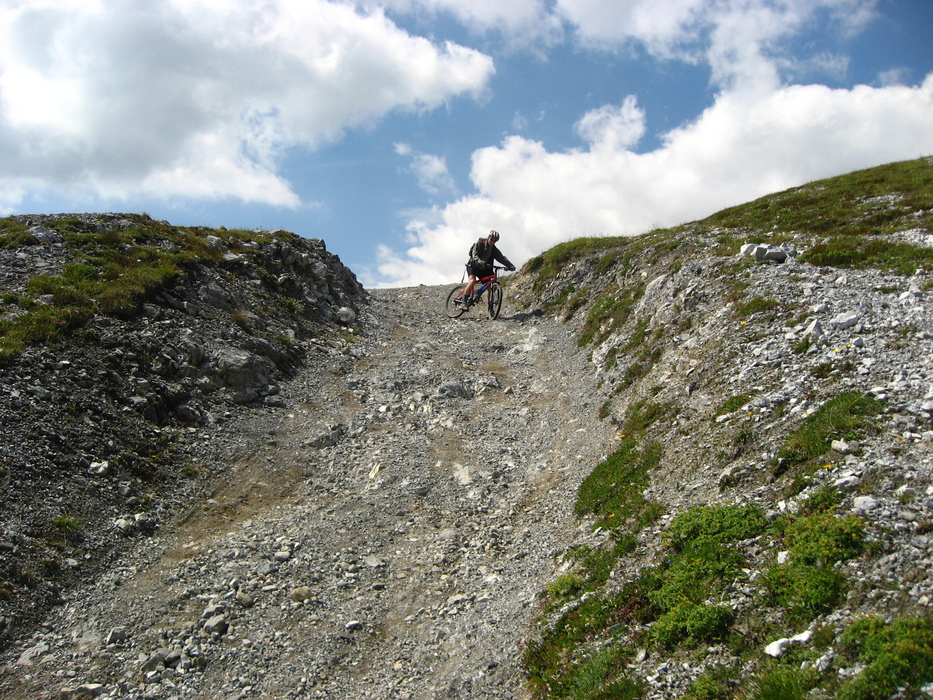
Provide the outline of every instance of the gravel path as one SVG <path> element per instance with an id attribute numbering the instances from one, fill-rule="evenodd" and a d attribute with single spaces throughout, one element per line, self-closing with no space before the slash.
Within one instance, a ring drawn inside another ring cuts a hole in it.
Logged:
<path id="1" fill-rule="evenodd" d="M 517 313 L 507 298 L 499 321 L 489 321 L 475 310 L 455 321 L 442 315 L 447 286 L 374 291 L 361 323 L 365 332 L 320 367 L 311 367 L 284 386 L 286 409 L 249 413 L 228 422 L 222 435 L 205 435 L 205 452 L 225 451 L 231 461 L 222 481 L 181 524 L 141 543 L 134 562 L 116 561 L 110 575 L 69 598 L 7 670 L 2 688 L 12 697 L 44 697 L 46 693 L 84 689 L 109 698 L 440 698 L 524 698 L 520 648 L 540 590 L 555 571 L 556 555 L 574 540 L 587 537 L 571 513 L 576 487 L 612 444 L 612 426 L 596 421 L 593 376 L 568 327 L 534 314 Z"/>

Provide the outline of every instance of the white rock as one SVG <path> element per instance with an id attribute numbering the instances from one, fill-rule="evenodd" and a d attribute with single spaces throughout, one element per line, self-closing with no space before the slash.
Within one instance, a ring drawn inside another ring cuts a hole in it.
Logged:
<path id="1" fill-rule="evenodd" d="M 859 317 L 858 313 L 854 312 L 846 312 L 836 316 L 830 321 L 831 325 L 838 329 L 843 330 L 853 327 L 858 323 Z"/>
<path id="2" fill-rule="evenodd" d="M 862 496 L 854 498 L 852 511 L 857 514 L 863 514 L 875 508 L 878 504 L 876 499 L 870 496 Z"/>

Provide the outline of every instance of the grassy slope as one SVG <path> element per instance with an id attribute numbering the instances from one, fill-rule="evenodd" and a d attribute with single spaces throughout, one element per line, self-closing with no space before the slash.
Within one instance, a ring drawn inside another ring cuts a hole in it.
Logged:
<path id="1" fill-rule="evenodd" d="M 581 484 L 576 513 L 589 517 L 611 535 L 602 547 L 581 547 L 565 554 L 569 569 L 542 592 L 540 633 L 526 648 L 525 663 L 535 698 L 637 698 L 642 692 L 642 681 L 625 670 L 641 647 L 674 657 L 702 657 L 708 644 L 726 645 L 741 663 L 705 673 L 696 681 L 690 697 L 709 700 L 736 696 L 803 698 L 812 687 L 854 698 L 890 692 L 900 684 L 933 681 L 933 629 L 907 619 L 892 626 L 866 624 L 878 649 L 876 658 L 859 651 L 866 642 L 859 627 L 842 640 L 847 654 L 869 661 L 878 658 L 876 670 L 839 687 L 837 680 L 799 671 L 800 655 L 770 665 L 759 663 L 753 676 L 742 670 L 744 662 L 759 657 L 742 634 L 730 608 L 714 604 L 745 563 L 736 542 L 750 538 L 782 538 L 791 551 L 793 565 L 767 571 L 768 606 L 779 609 L 784 620 L 798 627 L 844 603 L 847 583 L 834 564 L 861 555 L 865 545 L 860 521 L 834 513 L 840 495 L 826 491 L 812 497 L 800 514 L 768 524 L 755 508 L 701 507 L 682 513 L 667 526 L 667 553 L 659 564 L 642 568 L 639 578 L 621 587 L 609 577 L 617 562 L 632 555 L 638 532 L 658 518 L 664 508 L 642 496 L 650 472 L 663 457 L 652 426 L 677 408 L 660 402 L 632 401 L 620 425 L 622 444 Z M 933 249 L 912 244 L 911 235 L 933 233 L 933 161 L 922 159 L 883 166 L 805 185 L 717 213 L 707 219 L 634 237 L 581 238 L 557 246 L 530 260 L 523 269 L 536 295 L 549 300 L 550 310 L 566 318 L 586 314 L 580 326 L 580 345 L 595 347 L 624 328 L 630 340 L 602 356 L 607 370 L 624 354 L 629 362 L 624 374 L 614 377 L 613 397 L 636 387 L 660 356 L 660 340 L 631 313 L 646 289 L 637 271 L 653 265 L 653 274 L 674 273 L 690 255 L 734 256 L 742 242 L 795 243 L 806 250 L 801 259 L 819 266 L 878 269 L 905 276 L 933 265 Z M 835 437 L 871 431 L 879 407 L 858 393 L 837 396 L 785 438 L 774 473 L 795 469 L 794 483 L 804 478 Z M 735 273 L 730 292 L 738 316 L 774 312 L 775 301 L 743 298 L 741 275 Z M 736 412 L 750 397 L 729 398 L 716 413 Z M 754 437 L 739 430 L 730 448 L 740 451 Z M 611 415 L 612 398 L 599 409 L 601 419 Z M 907 666 L 917 670 L 909 679 L 896 674 Z M 823 647 L 834 640 L 830 631 Z"/>
<path id="2" fill-rule="evenodd" d="M 128 214 L 122 217 L 129 225 L 102 231 L 76 217 L 47 221 L 47 227 L 59 234 L 72 257 L 59 274 L 36 275 L 21 291 L 7 293 L 0 302 L 0 310 L 14 310 L 7 318 L 0 318 L 0 365 L 19 354 L 27 345 L 51 341 L 83 326 L 94 314 L 133 315 L 143 300 L 169 285 L 193 263 L 212 264 L 221 258 L 220 252 L 207 244 L 207 237 L 218 231 L 199 227 L 182 228 L 142 215 Z M 0 219 L 0 248 L 20 248 L 38 243 L 15 218 Z M 273 236 L 263 231 L 225 231 L 222 236 L 229 242 L 244 244 L 261 244 L 273 240 Z M 250 252 L 245 247 L 236 252 Z"/>

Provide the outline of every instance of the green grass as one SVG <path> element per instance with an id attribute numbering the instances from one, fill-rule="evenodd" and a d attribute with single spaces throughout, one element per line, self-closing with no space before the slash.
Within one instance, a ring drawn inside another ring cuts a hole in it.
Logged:
<path id="1" fill-rule="evenodd" d="M 623 676 L 624 663 L 633 655 L 632 650 L 612 642 L 612 630 L 640 622 L 651 617 L 651 605 L 646 596 L 643 581 L 635 580 L 610 593 L 598 593 L 583 600 L 563 614 L 541 634 L 540 638 L 528 644 L 522 656 L 533 698 L 593 698 L 612 697 L 601 694 L 612 686 L 636 687 L 638 682 Z M 591 661 L 593 655 L 580 652 L 597 640 L 609 641 L 609 655 L 595 664 Z"/>
<path id="2" fill-rule="evenodd" d="M 717 407 L 713 414 L 715 418 L 721 415 L 732 413 L 742 408 L 748 404 L 752 397 L 752 394 L 748 393 L 743 393 L 732 396 Z"/>
<path id="3" fill-rule="evenodd" d="M 690 690 L 684 700 L 734 700 L 735 696 L 734 685 L 738 684 L 735 677 L 737 674 L 735 668 L 729 667 L 715 666 L 699 675 L 691 686 Z"/>
<path id="4" fill-rule="evenodd" d="M 576 259 L 599 253 L 604 253 L 600 260 L 603 271 L 625 253 L 621 250 L 610 249 L 623 249 L 632 242 L 631 238 L 617 236 L 613 237 L 588 237 L 580 238 L 559 244 L 541 254 L 530 259 L 523 265 L 522 272 L 537 274 L 533 286 L 535 291 L 539 291 L 547 281 L 557 276 L 564 268 L 566 264 Z"/>
<path id="5" fill-rule="evenodd" d="M 816 680 L 813 673 L 798 669 L 779 666 L 762 673 L 750 683 L 750 691 L 745 697 L 749 700 L 805 700 Z"/>
<path id="6" fill-rule="evenodd" d="M 827 401 L 815 412 L 804 421 L 802 425 L 789 435 L 777 454 L 779 471 L 783 471 L 791 466 L 805 463 L 821 456 L 829 450 L 832 440 L 837 439 L 855 439 L 874 429 L 872 418 L 880 413 L 882 407 L 879 402 L 857 391 L 848 391 Z"/>
<path id="7" fill-rule="evenodd" d="M 647 503 L 642 494 L 649 484 L 648 472 L 660 462 L 663 447 L 657 442 L 644 442 L 637 437 L 633 436 L 624 439 L 617 450 L 600 463 L 580 485 L 574 510 L 577 516 L 594 514 L 598 519 L 597 526 L 613 529 L 620 528 L 640 513 Z"/>
<path id="8" fill-rule="evenodd" d="M 926 158 L 885 165 L 819 181 L 764 197 L 749 203 L 723 210 L 703 221 L 706 225 L 731 229 L 748 228 L 761 231 L 802 232 L 832 238 L 883 234 L 922 227 L 933 231 L 933 167 Z"/>
<path id="9" fill-rule="evenodd" d="M 840 640 L 841 649 L 851 662 L 857 661 L 865 665 L 864 670 L 855 677 L 842 684 L 837 695 L 838 700 L 871 700 L 893 697 L 920 698 L 920 688 L 933 681 L 933 620 L 927 617 L 908 617 L 896 619 L 889 624 L 876 617 L 869 617 L 855 622 L 846 629 Z"/>
<path id="10" fill-rule="evenodd" d="M 671 406 L 654 402 L 638 401 L 631 405 L 622 423 L 622 432 L 626 435 L 643 432 L 657 421 L 662 419 L 673 410 Z"/>
<path id="11" fill-rule="evenodd" d="M 876 239 L 866 236 L 853 236 L 846 237 L 834 237 L 823 243 L 816 244 L 801 256 L 801 261 L 818 266 L 841 268 L 868 268 L 879 269 L 906 276 L 914 275 L 919 268 L 929 268 L 933 262 L 933 250 L 904 243 Z"/>
<path id="12" fill-rule="evenodd" d="M 651 265 L 686 244 L 675 235 L 686 230 L 701 232 L 719 231 L 712 254 L 735 256 L 742 242 L 781 242 L 794 233 L 817 239 L 803 253 L 799 260 L 820 266 L 879 269 L 905 275 L 914 274 L 918 268 L 930 269 L 933 264 L 933 249 L 880 239 L 881 235 L 916 229 L 933 231 L 933 165 L 927 157 L 875 167 L 819 181 L 770 195 L 717 213 L 708 218 L 669 229 L 660 229 L 635 237 L 587 237 L 562 243 L 527 261 L 522 271 L 534 275 L 533 288 L 538 293 L 574 261 L 594 256 L 594 274 L 603 277 L 620 267 L 627 268 L 638 254 L 647 252 Z M 638 296 L 621 289 L 609 289 L 593 308 L 580 344 L 603 340 L 608 334 L 599 330 L 603 321 L 610 319 L 613 331 L 626 319 L 625 305 Z M 778 309 L 775 301 L 753 300 L 737 307 L 740 316 Z"/>
<path id="13" fill-rule="evenodd" d="M 776 300 L 768 299 L 758 296 L 744 302 L 736 304 L 734 308 L 734 314 L 740 318 L 747 318 L 757 314 L 764 314 L 770 317 L 775 312 L 780 309 L 780 304 Z"/>
<path id="14" fill-rule="evenodd" d="M 644 286 L 639 284 L 607 292 L 593 304 L 589 311 L 578 341 L 581 347 L 593 342 L 599 343 L 623 326 L 630 316 L 633 308 L 644 292 Z"/>
<path id="15" fill-rule="evenodd" d="M 75 533 L 80 531 L 83 527 L 82 521 L 78 518 L 66 512 L 64 512 L 52 519 L 52 524 L 55 529 L 67 533 Z"/>
<path id="16" fill-rule="evenodd" d="M 4 304 L 16 304 L 18 312 L 13 320 L 0 320 L 0 363 L 17 355 L 31 344 L 50 342 L 83 325 L 96 314 L 130 316 L 136 313 L 143 300 L 169 285 L 195 262 L 211 264 L 219 260 L 221 254 L 207 245 L 207 235 L 219 234 L 233 250 L 239 251 L 246 242 L 266 243 L 272 236 L 264 232 L 220 231 L 198 227 L 188 228 L 173 227 L 144 215 L 125 215 L 130 224 L 125 228 L 114 227 L 104 231 L 73 216 L 46 222 L 46 226 L 57 231 L 75 261 L 65 265 L 59 275 L 38 275 L 29 280 L 22 295 L 4 297 Z M 0 247 L 15 247 L 34 244 L 21 224 L 8 218 L 0 220 Z"/>
<path id="17" fill-rule="evenodd" d="M 38 241 L 31 235 L 26 233 L 26 227 L 18 222 L 8 218 L 0 219 L 0 248 L 15 248 L 39 244 Z"/>

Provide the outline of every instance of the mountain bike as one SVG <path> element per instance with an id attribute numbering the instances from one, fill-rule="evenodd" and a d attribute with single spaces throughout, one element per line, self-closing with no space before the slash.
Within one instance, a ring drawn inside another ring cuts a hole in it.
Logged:
<path id="1" fill-rule="evenodd" d="M 489 319 L 497 319 L 501 309 L 503 296 L 502 288 L 498 282 L 498 271 L 506 268 L 494 265 L 492 274 L 477 280 L 472 297 L 468 299 L 462 296 L 467 284 L 462 283 L 453 288 L 447 296 L 445 307 L 446 315 L 452 318 L 456 318 L 481 302 L 484 294 L 486 298 L 486 306 Z"/>

